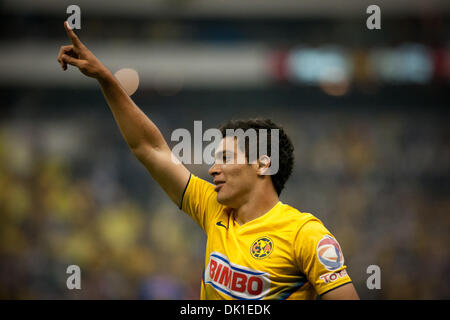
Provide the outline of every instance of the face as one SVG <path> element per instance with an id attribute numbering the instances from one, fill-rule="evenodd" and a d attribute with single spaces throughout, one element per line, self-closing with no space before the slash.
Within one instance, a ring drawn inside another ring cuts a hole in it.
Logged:
<path id="1" fill-rule="evenodd" d="M 209 174 L 213 176 L 217 194 L 217 201 L 232 208 L 237 208 L 246 202 L 250 191 L 258 178 L 256 168 L 256 164 L 249 165 L 245 160 L 245 154 L 238 146 L 237 140 L 233 137 L 224 137 L 221 141 L 215 154 L 215 164 L 209 170 Z"/>

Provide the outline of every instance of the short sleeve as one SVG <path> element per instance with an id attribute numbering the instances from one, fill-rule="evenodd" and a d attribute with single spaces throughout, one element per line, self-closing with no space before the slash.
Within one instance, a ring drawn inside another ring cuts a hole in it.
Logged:
<path id="1" fill-rule="evenodd" d="M 310 220 L 303 225 L 298 232 L 295 241 L 295 249 L 296 261 L 301 272 L 306 276 L 308 280 L 315 289 L 318 295 L 322 295 L 338 287 L 351 282 L 344 263 L 344 257 L 340 246 L 338 242 L 319 220 Z"/>
<path id="2" fill-rule="evenodd" d="M 192 174 L 191 174 L 182 197 L 181 206 L 181 210 L 188 214 L 206 233 L 208 233 L 210 221 L 218 214 L 220 213 L 224 206 L 217 202 L 217 195 L 214 189 L 214 185 Z"/>

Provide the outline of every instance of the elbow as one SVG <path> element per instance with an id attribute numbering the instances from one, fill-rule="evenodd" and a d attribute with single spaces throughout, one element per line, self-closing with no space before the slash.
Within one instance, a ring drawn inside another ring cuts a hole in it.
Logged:
<path id="1" fill-rule="evenodd" d="M 130 146 L 131 151 L 134 155 L 141 163 L 146 164 L 157 155 L 160 150 L 160 148 L 151 145 L 151 144 L 146 143 L 142 143 L 136 146 Z"/>
<path id="2" fill-rule="evenodd" d="M 131 151 L 137 159 L 143 162 L 143 158 L 144 160 L 150 151 L 149 147 L 144 144 L 140 144 L 138 145 L 131 145 L 129 146 Z"/>
<path id="3" fill-rule="evenodd" d="M 167 145 L 161 147 L 153 145 L 149 143 L 142 143 L 136 146 L 130 146 L 131 151 L 138 160 L 148 168 L 153 167 L 157 162 L 166 161 L 166 159 L 171 159 L 166 156 L 171 154 L 171 152 Z"/>

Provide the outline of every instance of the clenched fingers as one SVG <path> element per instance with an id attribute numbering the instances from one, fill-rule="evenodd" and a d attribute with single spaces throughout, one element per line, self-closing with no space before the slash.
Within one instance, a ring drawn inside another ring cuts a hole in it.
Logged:
<path id="1" fill-rule="evenodd" d="M 67 64 L 63 62 L 62 57 L 64 54 L 71 55 L 74 53 L 73 45 L 63 45 L 65 46 L 61 46 L 57 59 L 64 71 L 65 70 L 67 69 Z"/>
<path id="2" fill-rule="evenodd" d="M 61 58 L 62 61 L 66 66 L 65 68 L 67 68 L 67 63 L 68 64 L 75 66 L 79 68 L 81 67 L 84 61 L 85 60 L 78 59 L 70 56 L 66 54 L 63 54 Z"/>

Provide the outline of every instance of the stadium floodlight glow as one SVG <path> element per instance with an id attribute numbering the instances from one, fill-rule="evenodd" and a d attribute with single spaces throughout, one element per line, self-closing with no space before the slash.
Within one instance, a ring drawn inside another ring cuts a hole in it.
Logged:
<path id="1" fill-rule="evenodd" d="M 139 76 L 136 70 L 129 68 L 123 68 L 114 73 L 114 75 L 119 82 L 126 93 L 130 96 L 134 94 L 138 88 L 139 84 Z"/>
<path id="2" fill-rule="evenodd" d="M 333 83 L 340 83 L 347 80 L 351 77 L 352 69 L 352 65 L 344 51 L 337 47 L 328 46 L 316 49 L 308 48 L 301 48 L 291 51 L 287 60 L 288 68 L 288 72 L 291 78 L 296 81 L 308 84 L 317 84 L 322 82 Z"/>
<path id="3" fill-rule="evenodd" d="M 431 80 L 433 69 L 433 64 L 430 52 L 425 46 L 417 44 L 405 44 L 396 49 L 391 49 L 383 48 L 373 51 L 370 57 L 370 62 L 374 71 L 376 72 L 379 78 L 387 82 L 398 83 L 405 82 L 423 84 Z"/>

